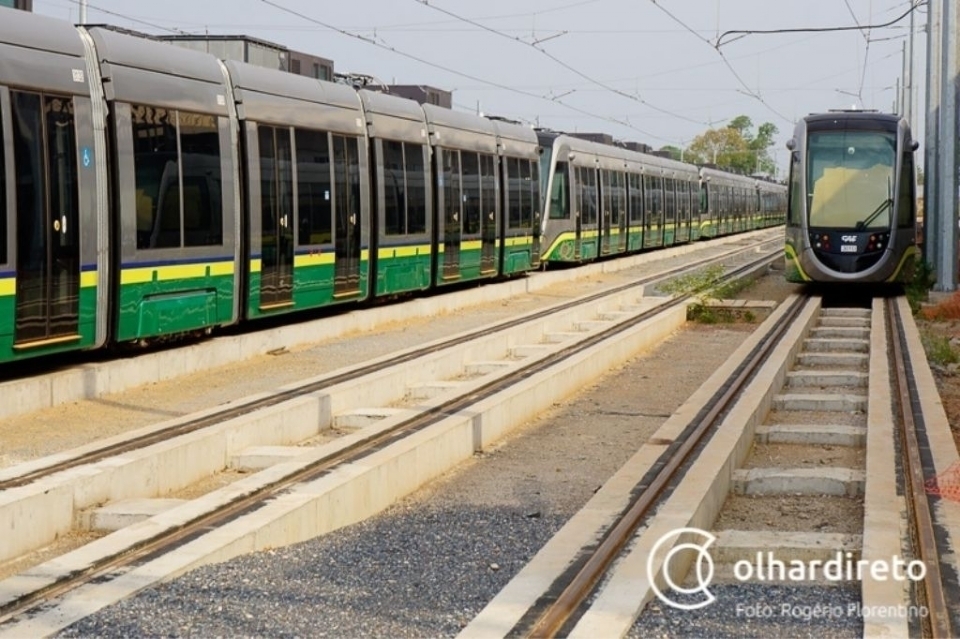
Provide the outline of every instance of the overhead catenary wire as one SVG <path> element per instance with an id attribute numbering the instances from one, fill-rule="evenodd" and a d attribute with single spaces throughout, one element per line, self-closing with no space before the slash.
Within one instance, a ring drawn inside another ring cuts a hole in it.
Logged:
<path id="1" fill-rule="evenodd" d="M 451 68 L 378 41 L 370 37 L 348 31 L 284 6 L 273 0 L 259 0 L 264 4 L 317 25 L 400 56 L 446 72 L 506 91 L 532 98 L 556 103 L 566 108 L 587 116 L 625 127 L 643 135 L 665 142 L 674 142 L 669 139 L 639 128 L 627 121 L 607 116 L 601 116 L 587 110 L 578 108 L 559 99 L 528 92 Z"/>
<path id="2" fill-rule="evenodd" d="M 594 85 L 614 94 L 639 103 L 653 110 L 687 122 L 709 127 L 713 126 L 714 122 L 702 121 L 686 117 L 677 113 L 650 103 L 637 95 L 631 94 L 602 82 L 572 66 L 568 63 L 540 47 L 537 42 L 528 42 L 516 36 L 512 36 L 506 33 L 438 6 L 429 0 L 413 0 L 416 2 L 453 18 L 476 27 L 480 29 L 522 45 L 532 48 L 572 73 Z"/>
<path id="3" fill-rule="evenodd" d="M 166 27 L 133 17 L 114 11 L 85 2 L 81 5 L 81 0 L 72 0 L 73 3 L 82 9 L 85 3 L 87 9 L 92 9 L 113 17 L 122 18 L 131 22 L 162 31 L 167 31 L 181 35 L 189 35 L 186 31 L 172 27 Z"/>
<path id="4" fill-rule="evenodd" d="M 653 4 L 679 25 L 712 48 L 718 53 L 729 71 L 743 88 L 746 95 L 750 96 L 758 101 L 770 111 L 786 122 L 792 124 L 795 120 L 784 115 L 767 102 L 758 92 L 753 91 L 736 70 L 718 46 L 714 46 L 709 40 L 701 35 L 695 30 L 677 17 L 667 9 L 657 2 L 659 0 L 650 0 Z"/>
<path id="5" fill-rule="evenodd" d="M 874 30 L 892 26 L 909 16 L 913 12 L 926 4 L 928 0 L 922 0 L 911 5 L 909 9 L 897 17 L 889 21 L 877 24 L 848 26 L 817 27 L 787 28 L 764 30 L 729 30 L 719 35 L 716 42 L 710 44 L 719 50 L 723 46 L 750 35 L 763 35 L 793 33 L 823 33 L 830 32 Z M 724 42 L 725 37 L 735 35 L 729 42 Z M 656 0 L 650 0 L 656 4 Z"/>

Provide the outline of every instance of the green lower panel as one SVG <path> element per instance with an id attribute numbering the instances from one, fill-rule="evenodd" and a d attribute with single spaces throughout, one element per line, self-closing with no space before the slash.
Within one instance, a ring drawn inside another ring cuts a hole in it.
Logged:
<path id="1" fill-rule="evenodd" d="M 80 290 L 78 334 L 80 338 L 67 341 L 53 341 L 44 345 L 44 341 L 38 341 L 35 347 L 15 349 L 16 298 L 12 295 L 0 297 L 0 364 L 48 355 L 92 348 L 96 343 L 97 295 L 97 288 L 92 286 Z"/>
<path id="2" fill-rule="evenodd" d="M 485 273 L 481 271 L 481 249 L 473 250 L 461 250 L 458 259 L 459 266 L 458 273 L 459 277 L 444 277 L 444 254 L 438 254 L 439 264 L 435 284 L 439 286 L 462 282 L 465 282 L 496 277 L 497 273 L 496 270 Z"/>
<path id="3" fill-rule="evenodd" d="M 533 268 L 532 264 L 533 244 L 531 242 L 524 244 L 518 244 L 504 248 L 503 275 L 509 275 L 528 271 Z"/>
<path id="4" fill-rule="evenodd" d="M 377 264 L 376 285 L 376 296 L 384 296 L 425 289 L 429 287 L 430 281 L 431 255 L 428 253 L 421 255 L 394 257 L 380 257 Z"/>
<path id="5" fill-rule="evenodd" d="M 648 249 L 662 246 L 663 242 L 663 232 L 658 229 L 656 230 L 651 230 L 646 232 L 644 236 L 644 248 Z"/>
<path id="6" fill-rule="evenodd" d="M 117 338 L 119 342 L 184 333 L 231 323 L 233 312 L 233 297 L 234 275 L 215 276 L 211 276 L 125 284 L 121 285 Z"/>
<path id="7" fill-rule="evenodd" d="M 554 244 L 552 249 L 542 256 L 542 260 L 550 262 L 574 262 L 578 261 L 575 257 L 575 243 L 573 239 L 562 240 Z"/>
<path id="8" fill-rule="evenodd" d="M 580 250 L 581 256 L 581 260 L 591 260 L 597 258 L 599 251 L 599 241 L 596 239 L 590 239 L 586 240 L 581 240 Z"/>
<path id="9" fill-rule="evenodd" d="M 275 316 L 281 314 L 362 301 L 367 298 L 369 261 L 361 261 L 359 271 L 359 294 L 339 296 L 335 295 L 334 287 L 336 271 L 333 264 L 324 264 L 313 266 L 302 266 L 295 268 L 292 299 L 290 304 L 261 309 L 260 299 L 261 279 L 259 272 L 252 273 L 249 279 L 248 304 L 245 317 L 252 319 Z"/>

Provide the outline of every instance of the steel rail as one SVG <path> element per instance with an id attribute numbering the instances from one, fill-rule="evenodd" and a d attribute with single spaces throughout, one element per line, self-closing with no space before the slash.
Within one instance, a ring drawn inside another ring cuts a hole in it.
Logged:
<path id="1" fill-rule="evenodd" d="M 901 343 L 902 321 L 894 298 L 887 298 L 886 306 L 888 336 L 893 345 L 893 366 L 895 370 L 897 398 L 900 410 L 900 435 L 905 466 L 904 475 L 907 485 L 905 495 L 909 512 L 910 528 L 916 551 L 926 567 L 926 573 L 922 586 L 916 589 L 929 613 L 925 618 L 920 616 L 925 636 L 946 639 L 953 637 L 947 600 L 944 589 L 933 519 L 925 487 L 924 471 L 914 411 L 914 397 L 909 382 L 905 349 Z"/>
<path id="2" fill-rule="evenodd" d="M 686 436 L 678 449 L 668 457 L 652 482 L 637 494 L 626 513 L 622 514 L 608 530 L 587 561 L 551 605 L 544 610 L 526 633 L 527 637 L 556 637 L 577 609 L 589 598 L 608 569 L 634 535 L 651 507 L 657 503 L 662 492 L 686 461 L 689 455 L 718 420 L 740 395 L 749 381 L 798 316 L 807 298 L 800 296 L 787 311 L 784 321 L 778 323 L 751 354 L 733 381 L 728 385 L 719 401 L 715 402 L 693 431 Z"/>

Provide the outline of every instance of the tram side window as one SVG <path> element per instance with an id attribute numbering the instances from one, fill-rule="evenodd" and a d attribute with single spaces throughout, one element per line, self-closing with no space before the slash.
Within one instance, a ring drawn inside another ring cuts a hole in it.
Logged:
<path id="1" fill-rule="evenodd" d="M 670 222 L 676 221 L 676 181 L 671 178 L 664 179 L 664 187 L 665 205 L 666 219 Z"/>
<path id="2" fill-rule="evenodd" d="M 3 152 L 4 146 L 2 131 L 0 127 L 0 264 L 6 263 L 7 259 L 7 213 L 6 190 L 6 179 L 5 160 Z"/>
<path id="3" fill-rule="evenodd" d="M 133 136 L 137 230 L 137 248 L 144 249 L 179 247 L 181 243 L 179 177 L 180 173 L 177 134 L 177 115 L 175 110 L 139 105 L 131 105 L 131 117 Z"/>
<path id="4" fill-rule="evenodd" d="M 520 198 L 521 218 L 520 223 L 522 228 L 531 228 L 533 221 L 533 211 L 536 200 L 534 196 L 535 183 L 533 181 L 533 177 L 536 173 L 535 168 L 529 160 L 518 160 L 519 174 Z"/>
<path id="5" fill-rule="evenodd" d="M 223 245 L 223 224 L 220 144 L 217 116 L 179 111 L 179 125 L 183 199 L 184 246 L 198 246 Z"/>
<path id="6" fill-rule="evenodd" d="M 357 245 L 347 248 L 355 249 L 359 247 L 360 237 L 359 233 L 350 234 L 350 227 L 358 228 L 360 221 L 360 176 L 358 138 L 347 136 L 333 135 L 333 149 L 335 184 L 335 206 L 337 225 L 337 234 L 338 242 L 342 241 Z"/>
<path id="7" fill-rule="evenodd" d="M 533 214 L 534 224 L 538 226 L 541 219 L 542 208 L 541 181 L 541 177 L 537 168 L 539 163 L 535 160 L 530 160 L 531 190 L 533 205 Z"/>
<path id="8" fill-rule="evenodd" d="M 467 234 L 477 234 L 480 230 L 481 200 L 480 168 L 478 154 L 474 152 L 461 151 L 462 196 L 463 206 L 463 232 Z"/>
<path id="9" fill-rule="evenodd" d="M 491 228 L 495 225 L 497 205 L 496 200 L 496 177 L 495 172 L 496 160 L 495 156 L 487 154 L 480 154 L 481 208 L 481 216 L 493 216 L 487 218 L 489 224 Z"/>
<path id="10" fill-rule="evenodd" d="M 631 172 L 628 176 L 628 195 L 629 217 L 630 223 L 642 222 L 643 205 L 641 183 L 641 177 Z"/>
<path id="11" fill-rule="evenodd" d="M 332 239 L 331 166 L 328 133 L 321 131 L 295 128 L 298 211 L 298 244 L 303 245 L 330 244 Z"/>
<path id="12" fill-rule="evenodd" d="M 596 224 L 598 218 L 597 183 L 597 174 L 596 170 L 584 167 L 579 167 L 579 182 L 582 195 L 583 208 L 582 211 L 582 224 Z"/>
<path id="13" fill-rule="evenodd" d="M 389 235 L 397 235 L 406 234 L 406 187 L 404 163 L 404 146 L 402 142 L 386 140 L 382 142 L 383 154 L 382 164 L 383 174 L 384 208 L 384 234 Z"/>
<path id="14" fill-rule="evenodd" d="M 293 199 L 293 174 L 290 132 L 289 128 L 258 125 L 258 132 L 261 194 L 260 198 L 262 231 L 264 239 L 264 259 L 275 263 L 277 258 L 273 255 L 279 245 L 281 251 L 289 245 L 288 234 L 283 230 L 290 228 L 294 206 Z"/>
<path id="15" fill-rule="evenodd" d="M 520 158 L 508 157 L 505 163 L 505 184 L 507 191 L 508 213 L 508 228 L 513 229 L 523 228 L 522 212 L 520 166 Z"/>
<path id="16" fill-rule="evenodd" d="M 900 186 L 898 195 L 897 212 L 897 223 L 899 228 L 911 228 L 914 224 L 915 208 L 916 204 L 915 195 L 915 185 L 913 159 L 913 152 L 903 153 L 900 180 Z"/>
<path id="17" fill-rule="evenodd" d="M 618 171 L 612 173 L 611 184 L 612 194 L 611 201 L 612 205 L 611 212 L 611 224 L 619 225 L 621 218 L 626 212 L 625 174 Z"/>
<path id="18" fill-rule="evenodd" d="M 426 232 L 426 181 L 424 155 L 424 145 L 404 143 L 404 150 L 407 202 L 407 234 L 420 234 Z"/>
<path id="19" fill-rule="evenodd" d="M 549 219 L 570 219 L 569 198 L 569 167 L 567 162 L 557 162 L 551 187 L 549 207 Z"/>
<path id="20" fill-rule="evenodd" d="M 426 231 L 426 194 L 425 190 L 426 178 L 424 172 L 423 145 L 386 140 L 382 142 L 383 187 L 384 195 L 384 234 L 390 235 L 420 234 Z"/>
<path id="21" fill-rule="evenodd" d="M 604 217 L 612 217 L 612 195 L 611 172 L 605 169 L 600 171 L 601 191 L 602 191 L 601 196 L 602 202 L 601 207 Z"/>
<path id="22" fill-rule="evenodd" d="M 193 246 L 222 245 L 223 238 L 222 178 L 218 118 L 212 115 L 141 105 L 131 105 L 131 118 L 133 138 L 137 230 L 137 246 L 142 249 Z"/>
<path id="23" fill-rule="evenodd" d="M 804 195 L 802 191 L 800 182 L 801 174 L 799 156 L 798 152 L 791 153 L 791 161 L 789 179 L 788 221 L 788 224 L 795 225 L 799 225 L 801 220 L 801 213 L 803 209 L 804 201 Z"/>
<path id="24" fill-rule="evenodd" d="M 663 205 L 662 179 L 657 176 L 647 176 L 645 179 L 644 189 L 648 199 L 647 200 L 648 223 L 659 223 L 662 221 Z"/>

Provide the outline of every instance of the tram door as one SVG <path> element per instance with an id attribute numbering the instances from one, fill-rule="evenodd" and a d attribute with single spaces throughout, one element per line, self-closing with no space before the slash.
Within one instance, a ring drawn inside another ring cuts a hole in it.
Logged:
<path id="1" fill-rule="evenodd" d="M 292 154 L 289 129 L 259 125 L 258 136 L 260 157 L 261 211 L 261 238 L 260 309 L 278 308 L 292 305 L 294 260 Z"/>
<path id="2" fill-rule="evenodd" d="M 539 168 L 537 161 L 530 161 L 530 175 L 532 182 L 532 187 L 531 191 L 533 200 L 532 229 L 532 242 L 530 259 L 532 268 L 536 268 L 540 265 L 542 214 L 543 202 L 541 196 L 541 188 Z"/>
<path id="3" fill-rule="evenodd" d="M 596 257 L 599 249 L 598 245 L 599 241 L 598 214 L 599 205 L 598 198 L 598 182 L 596 169 L 584 167 L 577 167 L 576 202 L 577 206 L 576 231 L 576 242 L 575 259 Z"/>
<path id="4" fill-rule="evenodd" d="M 627 250 L 628 234 L 628 220 L 626 180 L 626 174 L 619 172 L 614 172 L 612 176 L 614 189 L 613 194 L 613 208 L 614 222 L 617 226 L 619 232 L 617 242 L 617 252 L 622 253 Z"/>
<path id="5" fill-rule="evenodd" d="M 481 199 L 481 273 L 493 273 L 496 269 L 497 207 L 495 157 L 487 154 L 479 154 L 479 160 Z"/>
<path id="6" fill-rule="evenodd" d="M 583 228 L 583 209 L 584 205 L 583 176 L 583 167 L 575 167 L 573 185 L 574 217 L 575 227 L 574 260 L 580 261 L 582 253 L 581 248 Z"/>
<path id="7" fill-rule="evenodd" d="M 607 255 L 610 253 L 611 234 L 611 227 L 614 222 L 612 218 L 612 202 L 611 175 L 609 170 L 601 170 L 601 196 L 602 200 L 600 222 L 600 255 Z"/>
<path id="8" fill-rule="evenodd" d="M 73 98 L 53 95 L 11 91 L 17 211 L 16 305 L 15 340 L 17 344 L 71 339 L 78 335 L 80 276 L 78 171 Z"/>
<path id="9" fill-rule="evenodd" d="M 335 297 L 356 295 L 360 293 L 361 232 L 361 189 L 358 138 L 338 135 L 333 136 L 335 211 L 335 258 L 334 291 Z"/>
<path id="10" fill-rule="evenodd" d="M 443 279 L 455 279 L 460 277 L 461 217 L 462 192 L 460 177 L 460 151 L 442 150 L 441 167 L 441 175 L 443 182 L 443 208 L 442 212 L 443 228 L 444 255 L 442 273 Z"/>

